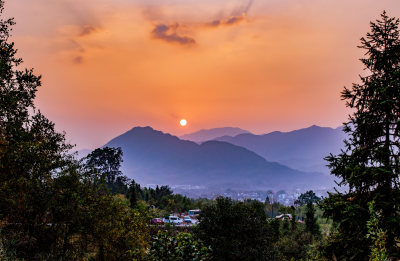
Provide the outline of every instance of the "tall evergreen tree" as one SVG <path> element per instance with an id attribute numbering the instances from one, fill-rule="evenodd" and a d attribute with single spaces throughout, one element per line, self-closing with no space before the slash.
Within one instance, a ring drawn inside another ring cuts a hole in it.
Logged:
<path id="1" fill-rule="evenodd" d="M 320 230 L 315 216 L 315 208 L 312 202 L 308 202 L 306 206 L 306 216 L 305 220 L 306 230 L 307 231 L 312 235 L 314 236 L 318 236 L 320 234 Z"/>
<path id="2" fill-rule="evenodd" d="M 333 253 L 339 260 L 368 260 L 371 242 L 366 236 L 367 232 L 366 224 L 370 217 L 368 209 L 368 202 L 375 201 L 375 210 L 381 213 L 378 226 L 387 231 L 387 237 L 386 246 L 392 256 L 399 255 L 400 215 L 400 194 L 399 183 L 400 165 L 399 161 L 400 145 L 400 54 L 399 19 L 391 18 L 383 11 L 381 19 L 370 23 L 371 31 L 365 37 L 361 38 L 361 48 L 366 51 L 366 57 L 361 60 L 365 67 L 366 76 L 360 76 L 361 83 L 353 84 L 352 88 L 345 88 L 342 94 L 342 98 L 347 101 L 346 106 L 354 110 L 343 130 L 350 136 L 345 142 L 345 147 L 339 155 L 327 157 L 332 174 L 340 179 L 339 185 L 348 188 L 347 193 L 330 194 L 322 205 L 326 215 L 332 218 L 338 225 L 337 233 L 332 235 L 325 251 L 331 257 Z"/>

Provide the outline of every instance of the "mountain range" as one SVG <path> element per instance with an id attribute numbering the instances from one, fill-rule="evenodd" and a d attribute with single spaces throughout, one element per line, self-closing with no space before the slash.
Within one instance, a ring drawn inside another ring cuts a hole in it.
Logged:
<path id="1" fill-rule="evenodd" d="M 325 127 L 321 127 L 315 125 L 306 128 L 288 132 L 281 132 L 277 131 L 262 135 L 256 135 L 249 133 L 241 134 L 234 136 L 225 136 L 217 138 L 214 140 L 222 141 L 246 148 L 254 152 L 270 161 L 275 161 L 292 168 L 304 171 L 312 171 L 321 172 L 328 174 L 329 170 L 326 166 L 327 162 L 323 159 L 330 154 L 338 154 L 343 146 L 343 140 L 347 137 L 340 126 L 336 129 Z"/>
<path id="2" fill-rule="evenodd" d="M 204 129 L 200 130 L 193 133 L 183 135 L 179 137 L 180 139 L 185 140 L 193 141 L 194 142 L 199 143 L 211 140 L 218 138 L 222 136 L 235 136 L 241 134 L 247 133 L 250 134 L 250 132 L 239 128 L 229 127 L 220 127 L 222 128 Z"/>
<path id="3" fill-rule="evenodd" d="M 268 160 L 247 148 L 223 141 L 221 139 L 234 139 L 243 135 L 258 136 L 249 133 L 219 138 L 199 144 L 195 142 L 181 139 L 175 136 L 155 130 L 150 127 L 136 127 L 113 139 L 103 146 L 121 147 L 124 152 L 122 169 L 125 175 L 144 185 L 151 184 L 186 185 L 224 189 L 228 188 L 235 189 L 283 189 L 329 187 L 333 185 L 332 177 L 316 172 L 308 172 L 296 170 L 279 163 Z"/>

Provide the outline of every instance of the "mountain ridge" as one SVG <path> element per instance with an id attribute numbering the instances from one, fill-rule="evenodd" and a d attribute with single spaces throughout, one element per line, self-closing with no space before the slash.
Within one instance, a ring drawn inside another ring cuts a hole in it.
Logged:
<path id="1" fill-rule="evenodd" d="M 190 141 L 182 140 L 175 136 L 155 130 L 148 126 L 146 127 L 136 127 L 112 139 L 104 146 L 121 147 L 124 153 L 123 171 L 128 177 L 133 178 L 141 184 L 198 185 L 209 187 L 233 188 L 264 189 L 277 187 L 281 188 L 297 186 L 325 186 L 331 183 L 326 177 L 318 173 L 307 173 L 296 170 L 275 162 L 270 162 L 256 153 L 246 148 L 222 141 L 208 141 L 200 144 Z"/>
<path id="2" fill-rule="evenodd" d="M 198 130 L 198 131 L 179 136 L 180 139 L 193 141 L 197 143 L 206 142 L 204 141 L 212 140 L 221 136 L 233 136 L 244 133 L 250 133 L 249 131 L 236 127 L 217 127 L 219 128 L 204 129 Z"/>
<path id="3" fill-rule="evenodd" d="M 250 134 L 241 134 L 234 136 L 225 136 L 216 138 L 216 140 L 228 142 L 248 149 L 255 152 L 269 161 L 275 161 L 288 166 L 292 168 L 304 171 L 313 171 L 322 172 L 328 175 L 329 171 L 323 158 L 327 156 L 331 153 L 335 154 L 339 153 L 346 135 L 342 130 L 342 125 L 336 128 L 322 127 L 315 125 L 309 127 L 287 132 L 282 132 L 276 131 L 260 135 Z"/>

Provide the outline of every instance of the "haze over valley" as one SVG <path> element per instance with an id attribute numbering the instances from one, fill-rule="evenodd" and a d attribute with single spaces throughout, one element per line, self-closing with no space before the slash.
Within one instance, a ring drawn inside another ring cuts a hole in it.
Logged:
<path id="1" fill-rule="evenodd" d="M 323 158 L 332 153 L 339 153 L 345 137 L 341 127 L 335 128 L 321 127 L 314 125 L 310 127 L 288 132 L 273 132 L 262 135 L 256 135 L 242 129 L 228 127 L 203 130 L 178 137 L 154 129 L 150 127 L 135 127 L 107 142 L 103 147 L 121 147 L 123 152 L 122 172 L 128 177 L 145 186 L 168 185 L 180 192 L 195 197 L 204 196 L 211 197 L 231 191 L 243 192 L 260 191 L 303 191 L 309 189 L 325 191 L 332 190 L 335 185 Z M 85 156 L 91 150 L 83 150 L 78 153 L 80 157 Z"/>

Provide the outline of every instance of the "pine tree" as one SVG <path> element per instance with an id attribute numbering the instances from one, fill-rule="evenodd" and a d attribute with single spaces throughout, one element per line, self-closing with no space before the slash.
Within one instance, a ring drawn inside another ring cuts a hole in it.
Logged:
<path id="1" fill-rule="evenodd" d="M 317 236 L 320 234 L 320 230 L 315 217 L 315 208 L 312 202 L 308 202 L 306 208 L 306 217 L 305 221 L 306 227 L 306 231 L 307 231 L 313 236 Z"/>
<path id="2" fill-rule="evenodd" d="M 345 88 L 342 94 L 342 98 L 347 101 L 346 106 L 353 110 L 353 114 L 349 116 L 349 122 L 345 123 L 344 130 L 349 136 L 345 143 L 345 147 L 339 155 L 327 157 L 332 174 L 341 180 L 338 184 L 348 189 L 347 193 L 331 194 L 322 204 L 325 214 L 333 219 L 338 225 L 337 233 L 332 235 L 325 250 L 331 258 L 334 253 L 338 259 L 355 260 L 368 260 L 371 241 L 366 237 L 367 231 L 366 224 L 370 217 L 368 209 L 368 202 L 375 201 L 375 210 L 382 213 L 379 226 L 383 229 L 388 231 L 386 246 L 392 255 L 400 252 L 398 245 L 400 232 L 400 195 L 399 184 L 400 122 L 400 54 L 399 19 L 391 18 L 383 11 L 381 19 L 370 23 L 371 31 L 365 37 L 361 38 L 361 48 L 366 51 L 365 58 L 361 59 L 365 67 L 366 76 L 360 76 L 361 83 L 353 84 L 352 88 Z"/>

